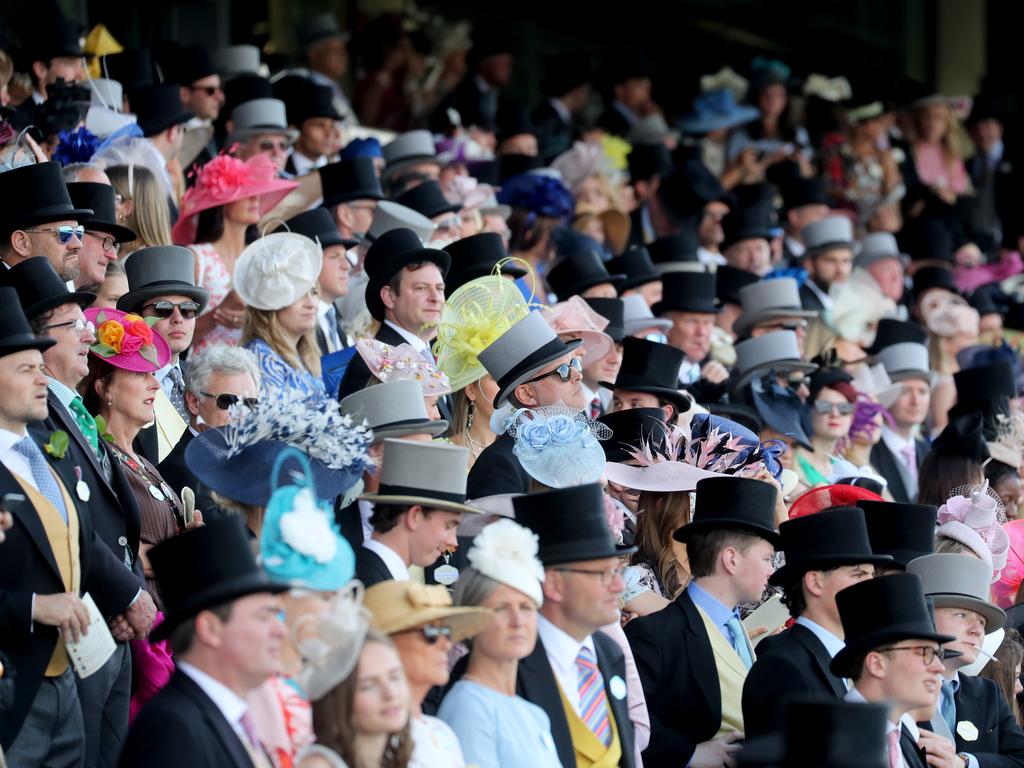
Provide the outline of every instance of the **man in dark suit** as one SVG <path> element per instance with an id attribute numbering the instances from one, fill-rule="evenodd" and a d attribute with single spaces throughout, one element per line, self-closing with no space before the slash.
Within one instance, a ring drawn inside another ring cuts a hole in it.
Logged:
<path id="1" fill-rule="evenodd" d="M 190 530 L 153 547 L 149 556 L 166 608 L 165 621 L 152 633 L 155 640 L 169 639 L 178 666 L 170 682 L 142 710 L 131 727 L 119 764 L 122 768 L 188 766 L 199 768 L 259 768 L 270 765 L 248 720 L 246 696 L 278 670 L 287 628 L 278 617 L 283 607 L 277 594 L 289 587 L 269 581 L 256 565 L 241 518 L 230 517 Z"/>
<path id="2" fill-rule="evenodd" d="M 766 638 L 757 646 L 758 659 L 751 668 L 743 688 L 743 710 L 745 735 L 751 738 L 781 729 L 784 725 L 781 716 L 786 699 L 813 696 L 825 699 L 840 699 L 848 692 L 844 681 L 829 670 L 831 659 L 843 647 L 843 632 L 835 602 L 836 593 L 850 585 L 872 577 L 876 563 L 885 564 L 893 561 L 890 556 L 875 556 L 871 550 L 863 511 L 858 508 L 836 508 L 783 522 L 780 528 L 786 559 L 785 565 L 773 574 L 769 582 L 783 587 L 783 598 L 795 622 L 787 631 Z"/>
<path id="3" fill-rule="evenodd" d="M 832 302 L 828 294 L 832 284 L 845 282 L 852 272 L 854 240 L 850 220 L 843 216 L 831 216 L 811 222 L 800 232 L 805 248 L 803 265 L 809 276 L 800 289 L 801 302 L 804 310 L 819 312 L 832 311 Z M 826 323 L 830 320 L 825 316 Z"/>
<path id="4" fill-rule="evenodd" d="M 640 118 L 647 113 L 651 105 L 651 79 L 649 69 L 642 55 L 628 52 L 621 52 L 609 68 L 606 81 L 608 105 L 599 117 L 597 125 L 612 135 L 628 139 L 630 131 Z"/>
<path id="5" fill-rule="evenodd" d="M 1005 696 L 994 681 L 959 672 L 977 659 L 985 634 L 997 631 L 1005 623 L 1005 613 L 989 601 L 991 574 L 991 566 L 982 560 L 957 554 L 933 554 L 911 561 L 906 570 L 921 577 L 925 595 L 934 601 L 936 629 L 957 638 L 947 647 L 958 652 L 957 658 L 945 659 L 939 703 L 930 723 L 921 724 L 954 744 L 957 755 L 971 768 L 981 766 L 1024 767 L 1024 732 L 1014 717 Z"/>
<path id="6" fill-rule="evenodd" d="M 618 620 L 618 596 L 623 588 L 619 557 L 633 551 L 617 547 L 606 522 L 602 490 L 596 483 L 513 498 L 516 520 L 539 536 L 538 557 L 545 568 L 544 601 L 539 613 L 537 642 L 532 654 L 519 662 L 516 694 L 546 711 L 560 761 L 566 768 L 603 759 L 625 768 L 635 765 L 633 730 L 624 676 L 624 657 L 620 648 L 598 629 Z M 582 712 L 580 669 L 588 669 L 600 680 L 602 691 L 591 705 L 593 715 Z M 609 728 L 609 712 L 616 728 Z"/>
<path id="7" fill-rule="evenodd" d="M 741 696 L 743 683 L 756 655 L 736 610 L 739 603 L 759 600 L 772 572 L 771 559 L 780 540 L 774 528 L 775 487 L 748 478 L 724 477 L 702 480 L 696 484 L 697 503 L 693 521 L 675 532 L 675 539 L 686 543 L 692 580 L 686 590 L 661 611 L 630 621 L 625 627 L 646 696 L 651 723 L 651 740 L 643 755 L 645 765 L 655 768 L 693 764 L 725 766 L 739 745 L 735 743 L 744 730 Z"/>
<path id="8" fill-rule="evenodd" d="M 540 89 L 546 99 L 534 108 L 531 117 L 537 131 L 539 155 L 549 164 L 557 156 L 571 148 L 577 129 L 577 120 L 589 102 L 591 89 L 589 83 L 591 72 L 578 54 L 561 54 L 553 57 L 546 63 Z"/>

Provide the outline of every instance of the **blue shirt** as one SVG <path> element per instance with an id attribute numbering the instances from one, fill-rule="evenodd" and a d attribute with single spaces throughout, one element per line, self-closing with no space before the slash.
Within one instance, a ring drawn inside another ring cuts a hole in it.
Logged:
<path id="1" fill-rule="evenodd" d="M 694 604 L 706 613 L 728 642 L 735 647 L 736 639 L 727 625 L 732 618 L 739 618 L 739 614 L 735 607 L 730 608 L 699 586 L 695 581 L 691 581 L 687 587 L 687 592 Z"/>

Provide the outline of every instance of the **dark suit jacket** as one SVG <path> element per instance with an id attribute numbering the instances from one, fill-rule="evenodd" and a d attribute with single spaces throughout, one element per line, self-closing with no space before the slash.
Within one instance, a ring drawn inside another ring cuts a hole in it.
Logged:
<path id="1" fill-rule="evenodd" d="M 350 361 L 346 369 L 339 388 L 338 396 L 339 400 L 353 393 L 363 389 L 372 375 L 362 358 L 359 354 L 355 354 Z M 407 342 L 397 331 L 382 322 L 379 329 L 375 336 L 375 339 L 393 346 Z"/>
<path id="2" fill-rule="evenodd" d="M 140 454 L 154 465 L 159 464 L 159 438 L 157 432 L 156 424 L 152 424 L 140 431 L 133 442 L 133 448 L 136 453 Z"/>
<path id="3" fill-rule="evenodd" d="M 337 497 L 335 504 L 335 519 L 344 537 L 356 553 L 360 552 L 364 539 L 361 516 L 357 501 L 353 501 L 349 505 L 342 507 L 341 503 L 344 497 Z"/>
<path id="4" fill-rule="evenodd" d="M 467 481 L 467 498 L 473 499 L 497 494 L 512 493 L 524 494 L 528 492 L 530 478 L 512 451 L 514 444 L 514 438 L 507 434 L 503 434 L 481 452 L 469 473 Z"/>
<path id="5" fill-rule="evenodd" d="M 185 460 L 185 452 L 189 444 L 194 438 L 190 429 L 186 429 L 176 446 L 157 467 L 158 472 L 171 488 L 180 495 L 182 487 L 188 486 L 194 491 L 196 499 L 196 508 L 202 512 L 205 524 L 220 518 L 225 514 L 213 499 L 210 488 L 201 482 L 191 471 L 188 467 Z"/>
<path id="6" fill-rule="evenodd" d="M 925 757 L 905 727 L 901 727 L 900 745 L 906 768 L 928 768 Z"/>
<path id="7" fill-rule="evenodd" d="M 122 768 L 179 768 L 184 765 L 193 768 L 252 768 L 253 763 L 242 741 L 214 703 L 197 684 L 178 670 L 166 686 L 144 707 L 130 728 L 118 765 Z"/>
<path id="8" fill-rule="evenodd" d="M 394 579 L 382 558 L 375 552 L 365 547 L 359 547 L 356 551 L 356 576 L 367 588 L 377 583 Z"/>
<path id="9" fill-rule="evenodd" d="M 539 153 L 546 163 L 550 163 L 556 156 L 572 148 L 574 133 L 574 124 L 564 122 L 559 114 L 551 105 L 549 101 L 545 100 L 538 105 L 532 112 L 531 118 L 536 129 L 539 147 Z"/>
<path id="10" fill-rule="evenodd" d="M 884 441 L 880 440 L 871 450 L 869 455 L 871 464 L 887 482 L 887 486 L 895 502 L 902 503 L 913 503 L 915 499 L 910 498 L 899 468 L 902 464 L 902 460 L 893 453 Z M 919 469 L 930 448 L 925 441 L 918 439 L 916 443 L 916 450 L 917 462 Z"/>
<path id="11" fill-rule="evenodd" d="M 642 212 L 643 206 L 638 206 L 635 210 L 630 213 L 630 217 L 631 225 L 627 244 L 627 248 L 633 246 L 642 246 L 646 245 L 644 235 Z"/>
<path id="12" fill-rule="evenodd" d="M 800 286 L 799 293 L 802 309 L 820 312 L 824 312 L 825 306 L 817 295 L 806 283 Z M 810 281 L 810 276 L 806 279 Z"/>
<path id="13" fill-rule="evenodd" d="M 825 647 L 812 631 L 801 625 L 796 624 L 777 636 L 765 638 L 757 647 L 757 659 L 748 674 L 743 690 L 742 705 L 745 736 L 751 738 L 778 730 L 783 726 L 781 715 L 785 699 L 800 696 L 818 696 L 824 699 L 840 699 L 847 693 L 843 681 L 828 670 L 831 658 Z"/>
<path id="14" fill-rule="evenodd" d="M 977 757 L 981 768 L 1019 768 L 1024 765 L 1024 731 L 1017 723 L 1003 693 L 995 682 L 984 678 L 959 675 L 960 687 L 954 698 L 956 707 L 956 723 L 967 721 L 977 727 L 978 737 L 972 741 L 965 740 L 958 732 L 954 733 L 957 753 L 969 753 Z M 921 723 L 922 727 L 931 729 L 929 723 Z"/>
<path id="15" fill-rule="evenodd" d="M 721 725 L 721 692 L 714 653 L 703 621 L 687 592 L 683 591 L 673 602 L 658 612 L 632 620 L 625 627 L 645 694 L 651 723 L 650 743 L 643 753 L 644 764 L 650 768 L 686 766 L 698 745 L 713 738 Z"/>
<path id="16" fill-rule="evenodd" d="M 607 132 L 619 137 L 626 138 L 628 135 L 632 126 L 630 122 L 623 113 L 616 109 L 613 104 L 609 104 L 598 118 L 597 125 Z"/>
<path id="17" fill-rule="evenodd" d="M 315 331 L 317 343 L 322 356 L 330 353 L 326 336 L 318 320 Z M 347 348 L 346 334 L 342 326 L 340 317 L 336 312 L 336 323 L 338 335 L 341 343 L 340 349 Z"/>
<path id="18" fill-rule="evenodd" d="M 518 666 L 516 692 L 518 696 L 542 708 L 550 719 L 552 734 L 560 760 L 565 768 L 575 768 L 576 762 L 568 723 L 563 709 L 556 679 L 542 642 L 539 637 L 532 653 L 520 661 Z M 597 662 L 605 683 L 607 701 L 612 712 L 618 729 L 622 752 L 620 767 L 631 768 L 634 764 L 634 733 L 628 710 L 628 698 L 617 699 L 610 690 L 609 683 L 614 675 L 625 681 L 625 665 L 623 653 L 613 640 L 599 632 L 592 635 L 597 655 Z"/>

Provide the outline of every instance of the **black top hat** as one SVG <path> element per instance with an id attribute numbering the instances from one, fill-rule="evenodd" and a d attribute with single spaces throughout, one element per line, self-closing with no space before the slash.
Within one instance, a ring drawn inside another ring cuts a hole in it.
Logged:
<path id="1" fill-rule="evenodd" d="M 932 613 L 924 597 L 922 583 L 918 575 L 899 573 L 866 580 L 837 592 L 836 601 L 845 634 L 845 647 L 834 657 L 830 666 L 832 673 L 842 677 L 859 676 L 859 670 L 853 668 L 852 664 L 870 651 L 906 639 L 918 639 L 946 643 L 957 638 L 936 632 Z"/>
<path id="2" fill-rule="evenodd" d="M 33 61 L 44 61 L 48 63 L 51 59 L 59 57 L 75 57 L 92 56 L 81 48 L 81 30 L 77 24 L 59 13 L 43 13 L 33 17 L 33 28 L 26 43 L 27 52 Z"/>
<path id="3" fill-rule="evenodd" d="M 983 317 L 990 314 L 1006 314 L 1006 307 L 999 303 L 997 303 L 992 291 L 985 287 L 981 287 L 971 292 L 968 298 L 968 303 L 978 312 L 979 316 Z M 1003 296 L 1003 302 L 1007 297 Z"/>
<path id="4" fill-rule="evenodd" d="M 450 202 L 444 195 L 438 182 L 433 180 L 427 180 L 418 185 L 407 190 L 395 198 L 396 202 L 418 212 L 427 217 L 431 218 L 447 213 L 452 213 L 460 210 L 462 205 Z"/>
<path id="5" fill-rule="evenodd" d="M 631 182 L 646 181 L 656 177 L 662 177 L 671 173 L 673 167 L 670 153 L 664 143 L 647 144 L 638 142 L 626 158 Z"/>
<path id="6" fill-rule="evenodd" d="M 1016 398 L 1016 383 L 1014 377 L 1014 367 L 1009 361 L 1000 360 L 993 363 L 965 369 L 953 374 L 958 404 L 972 404 L 979 405 L 992 398 Z"/>
<path id="7" fill-rule="evenodd" d="M 513 103 L 507 103 L 499 106 L 496 117 L 496 137 L 499 144 L 506 139 L 519 135 L 526 134 L 538 135 L 538 131 L 529 114 L 525 109 Z"/>
<path id="8" fill-rule="evenodd" d="M 677 311 L 716 314 L 722 310 L 716 303 L 716 282 L 714 273 L 702 272 L 671 272 L 663 275 L 663 299 L 652 307 L 652 313 L 659 315 L 666 311 Z"/>
<path id="9" fill-rule="evenodd" d="M 673 218 L 680 224 L 694 219 L 703 212 L 704 207 L 707 203 L 724 198 L 726 194 L 717 177 L 699 160 L 689 160 L 681 167 L 676 168 L 661 180 L 657 193 L 659 200 Z"/>
<path id="10" fill-rule="evenodd" d="M 308 78 L 298 75 L 287 75 L 273 84 L 273 97 L 281 100 L 285 103 L 289 123 L 300 129 L 304 121 L 311 118 L 324 117 L 336 120 L 344 119 L 336 110 L 333 104 L 333 95 L 329 87 L 316 84 Z"/>
<path id="11" fill-rule="evenodd" d="M 563 52 L 547 58 L 544 63 L 544 68 L 540 83 L 540 91 L 548 98 L 557 98 L 580 86 L 587 84 L 593 79 L 594 73 L 589 62 L 578 52 Z"/>
<path id="12" fill-rule="evenodd" d="M 661 280 L 661 275 L 655 267 L 648 250 L 643 245 L 634 245 L 627 249 L 624 253 L 609 260 L 605 265 L 609 272 L 623 274 L 627 277 L 618 285 L 619 293 L 638 287 L 642 285 Z"/>
<path id="13" fill-rule="evenodd" d="M 953 456 L 963 457 L 982 464 L 991 457 L 984 437 L 984 418 L 982 412 L 976 411 L 950 419 L 947 425 L 933 442 L 931 448 L 932 452 Z"/>
<path id="14" fill-rule="evenodd" d="M 18 294 L 13 287 L 5 286 L 0 286 L 0 357 L 18 352 L 31 349 L 42 351 L 54 345 L 56 341 L 50 338 L 37 336 L 33 334 L 28 321 L 20 303 Z"/>
<path id="15" fill-rule="evenodd" d="M 722 243 L 723 250 L 738 242 L 751 239 L 763 239 L 770 242 L 772 235 L 772 210 L 768 205 L 758 204 L 732 210 L 723 221 L 723 227 L 725 238 Z"/>
<path id="16" fill-rule="evenodd" d="M 669 264 L 675 262 L 695 262 L 699 261 L 697 254 L 699 243 L 699 237 L 695 228 L 686 227 L 679 233 L 658 238 L 646 246 L 653 265 L 660 265 Z"/>
<path id="17" fill-rule="evenodd" d="M 781 185 L 783 200 L 783 209 L 787 211 L 809 205 L 827 205 L 828 201 L 822 180 L 816 177 L 808 178 L 797 176 Z"/>
<path id="18" fill-rule="evenodd" d="M 825 569 L 838 566 L 863 564 L 884 565 L 892 563 L 893 558 L 888 555 L 872 553 L 863 510 L 856 507 L 835 507 L 812 515 L 807 515 L 783 522 L 779 528 L 785 554 L 785 564 L 770 577 L 770 583 L 776 585 L 784 584 L 808 571 Z"/>
<path id="19" fill-rule="evenodd" d="M 716 271 L 716 297 L 720 305 L 728 304 L 741 305 L 740 290 L 747 285 L 758 282 L 760 278 L 754 273 L 728 265 L 720 265 Z"/>
<path id="20" fill-rule="evenodd" d="M 187 47 L 174 52 L 173 61 L 165 74 L 165 82 L 173 82 L 181 86 L 187 87 L 199 80 L 206 78 L 218 73 L 205 46 L 196 45 Z"/>
<path id="21" fill-rule="evenodd" d="M 601 386 L 614 390 L 615 389 L 653 394 L 674 404 L 679 411 L 688 411 L 692 404 L 692 399 L 678 388 L 679 372 L 685 356 L 682 351 L 670 345 L 634 337 L 628 337 L 623 340 L 622 363 L 615 383 L 601 382 Z"/>
<path id="22" fill-rule="evenodd" d="M 256 99 L 273 98 L 273 87 L 269 79 L 262 76 L 249 73 L 241 73 L 224 83 L 223 88 L 225 99 L 221 114 L 226 116 L 231 114 L 238 105 Z"/>
<path id="23" fill-rule="evenodd" d="M 116 223 L 114 188 L 108 184 L 93 182 L 68 182 L 66 186 L 73 205 L 80 208 L 93 210 L 93 214 L 84 221 L 87 230 L 103 232 L 111 235 L 117 243 L 131 242 L 137 238 L 137 234 L 129 228 Z"/>
<path id="24" fill-rule="evenodd" d="M 685 544 L 693 534 L 719 529 L 736 529 L 762 537 L 780 549 L 783 541 L 775 527 L 775 510 L 777 490 L 773 485 L 759 480 L 730 476 L 700 479 L 696 486 L 696 508 L 691 522 L 675 531 L 672 538 Z"/>
<path id="25" fill-rule="evenodd" d="M 288 231 L 306 236 L 310 239 L 319 242 L 321 248 L 327 248 L 333 246 L 343 246 L 347 248 L 356 245 L 360 241 L 342 237 L 336 225 L 334 218 L 327 209 L 322 207 L 305 211 L 289 219 L 274 231 Z"/>
<path id="26" fill-rule="evenodd" d="M 318 169 L 323 191 L 323 206 L 328 208 L 355 200 L 385 200 L 372 158 L 366 157 L 356 157 L 350 159 L 328 164 Z"/>
<path id="27" fill-rule="evenodd" d="M 500 155 L 497 160 L 498 182 L 502 184 L 515 176 L 545 167 L 542 158 L 536 156 L 513 153 Z"/>
<path id="28" fill-rule="evenodd" d="M 405 228 L 396 228 L 385 233 L 375 240 L 367 252 L 364 261 L 364 270 L 368 276 L 365 297 L 367 307 L 372 317 L 380 321 L 384 320 L 385 308 L 379 292 L 394 275 L 406 266 L 414 263 L 431 262 L 437 265 L 443 276 L 447 274 L 451 261 L 450 256 L 445 251 L 424 247 L 419 239 L 413 231 Z"/>
<path id="29" fill-rule="evenodd" d="M 451 266 L 445 282 L 445 297 L 450 297 L 454 291 L 472 280 L 492 274 L 496 265 L 509 257 L 500 234 L 490 232 L 484 232 L 454 241 L 443 248 L 451 256 Z M 528 271 L 515 262 L 508 261 L 501 266 L 501 273 L 516 278 L 524 276 Z"/>
<path id="30" fill-rule="evenodd" d="M 146 137 L 154 136 L 174 126 L 187 122 L 194 117 L 194 113 L 184 109 L 181 102 L 178 85 L 161 84 L 141 87 L 131 92 L 130 101 L 132 109 L 137 116 L 137 122 Z"/>
<path id="31" fill-rule="evenodd" d="M 17 298 L 27 319 L 31 320 L 48 311 L 65 304 L 75 303 L 84 309 L 90 306 L 96 297 L 94 293 L 77 291 L 73 293 L 68 291 L 67 283 L 59 277 L 46 257 L 39 256 L 27 259 L 0 273 L 0 283 L 14 289 L 17 293 Z"/>
<path id="32" fill-rule="evenodd" d="M 622 548 L 617 545 L 610 532 L 604 510 L 604 498 L 600 484 L 593 483 L 516 497 L 512 500 L 516 521 L 536 533 L 539 540 L 538 558 L 545 567 L 581 561 L 617 557 L 633 552 L 635 548 Z"/>
<path id="33" fill-rule="evenodd" d="M 875 337 L 872 345 L 864 350 L 871 355 L 875 355 L 885 348 L 898 343 L 912 342 L 918 344 L 925 344 L 927 340 L 927 333 L 916 323 L 889 318 L 884 318 L 879 321 Z"/>
<path id="34" fill-rule="evenodd" d="M 179 295 L 187 296 L 199 304 L 201 313 L 209 301 L 209 291 L 194 284 L 195 254 L 189 249 L 177 245 L 145 247 L 132 253 L 125 261 L 125 270 L 130 290 L 119 298 L 117 305 L 118 310 L 129 312 L 139 310 L 150 301 L 162 296 Z"/>
<path id="35" fill-rule="evenodd" d="M 608 283 L 616 287 L 627 277 L 622 274 L 609 274 L 600 254 L 589 238 L 569 236 L 568 246 L 563 257 L 547 272 L 547 282 L 559 301 L 566 301 L 571 297 L 597 285 Z"/>
<path id="36" fill-rule="evenodd" d="M 105 76 L 122 84 L 125 93 L 129 94 L 129 99 L 133 112 L 135 108 L 133 92 L 138 89 L 150 86 L 156 82 L 155 75 L 151 54 L 148 48 L 141 49 L 128 49 L 116 54 L 112 54 L 102 57 L 101 64 L 101 70 Z"/>
<path id="37" fill-rule="evenodd" d="M 150 560 L 164 603 L 165 620 L 151 634 L 155 641 L 166 639 L 179 624 L 194 617 L 200 612 L 256 593 L 280 593 L 289 590 L 288 584 L 271 582 L 257 564 L 241 517 L 230 516 L 184 532 L 153 547 L 150 551 Z"/>
<path id="38" fill-rule="evenodd" d="M 83 221 L 93 214 L 92 209 L 75 207 L 71 201 L 64 181 L 60 164 L 52 161 L 19 167 L 0 174 L 0 199 L 5 200 L 0 210 L 0 236 L 9 234 L 15 230 L 56 221 L 68 220 Z"/>
<path id="39" fill-rule="evenodd" d="M 916 299 L 929 289 L 938 288 L 946 290 L 955 294 L 959 294 L 959 290 L 954 283 L 951 270 L 944 267 L 928 266 L 918 269 L 914 274 L 912 280 L 913 293 Z"/>
<path id="40" fill-rule="evenodd" d="M 627 449 L 631 448 L 639 450 L 646 444 L 657 448 L 663 445 L 667 431 L 664 411 L 659 408 L 634 408 L 604 414 L 597 420 L 612 430 L 612 436 L 601 442 L 607 461 L 618 463 L 627 462 L 633 458 Z"/>
<path id="41" fill-rule="evenodd" d="M 622 342 L 625 336 L 624 325 L 624 306 L 622 300 L 618 298 L 584 298 L 588 305 L 601 316 L 608 320 L 608 326 L 602 331 L 616 342 Z"/>
<path id="42" fill-rule="evenodd" d="M 937 513 L 936 506 L 867 500 L 861 500 L 856 503 L 864 512 L 871 549 L 874 553 L 889 555 L 894 559 L 891 567 L 904 569 L 911 560 L 933 552 Z"/>

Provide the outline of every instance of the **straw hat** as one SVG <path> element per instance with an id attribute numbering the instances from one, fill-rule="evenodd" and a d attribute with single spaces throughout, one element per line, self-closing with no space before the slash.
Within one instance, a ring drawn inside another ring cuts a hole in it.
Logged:
<path id="1" fill-rule="evenodd" d="M 381 632 L 390 635 L 418 628 L 433 622 L 441 622 L 451 628 L 453 642 L 474 636 L 488 627 L 493 620 L 493 613 L 488 609 L 472 607 L 454 607 L 447 589 L 440 585 L 421 585 L 417 583 L 404 581 L 383 581 L 369 588 L 364 595 L 364 604 L 373 614 L 372 627 Z"/>

